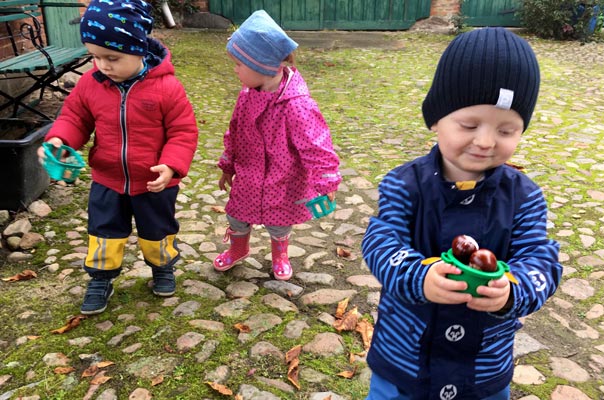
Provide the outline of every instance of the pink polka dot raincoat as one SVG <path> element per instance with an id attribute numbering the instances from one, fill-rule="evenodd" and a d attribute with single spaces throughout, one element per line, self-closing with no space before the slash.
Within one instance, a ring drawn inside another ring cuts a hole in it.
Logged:
<path id="1" fill-rule="evenodd" d="M 336 190 L 341 180 L 339 169 L 339 159 L 334 150 L 329 129 L 316 103 L 311 97 L 307 86 L 299 72 L 294 68 L 284 68 L 284 77 L 278 90 L 274 92 L 264 92 L 244 87 L 240 93 L 227 131 L 224 136 L 224 150 L 218 165 L 224 172 L 234 176 L 226 211 L 229 215 L 244 222 L 276 226 L 287 226 L 304 222 L 312 217 L 304 203 L 320 194 L 326 194 Z"/>

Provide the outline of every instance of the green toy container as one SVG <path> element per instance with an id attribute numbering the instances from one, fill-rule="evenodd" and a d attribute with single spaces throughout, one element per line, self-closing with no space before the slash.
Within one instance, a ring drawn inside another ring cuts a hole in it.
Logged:
<path id="1" fill-rule="evenodd" d="M 332 202 L 327 195 L 322 195 L 315 198 L 305 203 L 306 206 L 313 216 L 315 218 L 320 218 L 325 216 L 333 212 L 336 207 L 336 203 L 335 198 Z"/>
<path id="2" fill-rule="evenodd" d="M 85 167 L 85 162 L 79 153 L 69 146 L 63 145 L 59 148 L 54 147 L 51 143 L 45 142 L 43 145 L 45 152 L 44 168 L 45 168 L 51 178 L 55 180 L 61 180 L 70 183 L 74 182 L 80 174 L 82 168 Z"/>
<path id="3" fill-rule="evenodd" d="M 501 278 L 504 274 L 510 270 L 509 266 L 505 262 L 498 260 L 497 263 L 497 271 L 493 272 L 486 272 L 473 268 L 458 261 L 452 252 L 452 248 L 441 254 L 441 259 L 445 262 L 453 265 L 460 269 L 462 273 L 458 275 L 448 273 L 447 278 L 458 281 L 465 281 L 468 285 L 467 289 L 462 291 L 464 293 L 469 293 L 476 297 L 483 297 L 475 292 L 478 286 L 488 286 L 489 281 Z"/>

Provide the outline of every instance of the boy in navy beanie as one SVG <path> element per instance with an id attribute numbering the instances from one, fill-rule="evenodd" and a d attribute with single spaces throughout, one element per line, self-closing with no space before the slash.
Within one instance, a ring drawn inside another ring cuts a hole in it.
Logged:
<path id="1" fill-rule="evenodd" d="M 529 44 L 522 38 L 502 28 L 484 28 L 461 34 L 452 41 L 441 56 L 433 81 L 422 107 L 425 124 L 437 135 L 438 141 L 429 154 L 398 167 L 388 173 L 380 184 L 379 215 L 371 219 L 362 243 L 363 256 L 370 269 L 383 286 L 373 340 L 367 359 L 373 373 L 367 399 L 442 399 L 509 400 L 513 368 L 513 335 L 522 326 L 518 319 L 539 310 L 558 287 L 562 270 L 558 260 L 559 244 L 546 237 L 547 206 L 541 189 L 523 173 L 507 165 L 529 123 L 537 100 L 540 80 L 538 61 Z M 508 263 L 511 273 L 477 287 L 475 296 L 467 291 L 467 282 L 449 278 L 463 272 L 457 267 L 442 261 L 439 256 L 452 247 L 453 240 L 460 235 L 472 236 L 480 248 L 490 250 L 497 259 Z"/>
<path id="2" fill-rule="evenodd" d="M 82 314 L 98 314 L 105 310 L 113 293 L 112 281 L 120 275 L 125 246 L 132 231 L 132 217 L 136 224 L 139 246 L 146 262 L 151 268 L 153 279 L 152 292 L 158 296 L 170 296 L 175 293 L 176 283 L 173 271 L 180 254 L 175 242 L 179 226 L 175 216 L 175 205 L 180 182 L 187 174 L 197 146 L 197 128 L 194 114 L 183 87 L 175 76 L 168 49 L 158 41 L 147 36 L 152 30 L 151 5 L 141 0 L 92 0 L 81 19 L 81 40 L 94 58 L 94 67 L 83 75 L 64 103 L 61 113 L 46 136 L 47 141 L 58 147 L 64 144 L 80 150 L 94 134 L 94 141 L 88 157 L 92 178 L 88 207 L 89 246 L 84 268 L 91 278 L 80 310 Z M 41 147 L 37 154 L 42 158 L 44 153 Z"/>

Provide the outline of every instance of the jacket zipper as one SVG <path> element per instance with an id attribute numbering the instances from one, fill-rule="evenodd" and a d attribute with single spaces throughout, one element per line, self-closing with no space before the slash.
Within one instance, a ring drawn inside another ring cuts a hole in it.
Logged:
<path id="1" fill-rule="evenodd" d="M 128 95 L 131 90 L 138 81 L 135 81 L 127 90 L 120 86 L 118 86 L 121 94 L 120 111 L 120 125 L 122 138 L 121 159 L 122 167 L 124 174 L 125 179 L 124 188 L 124 193 L 130 195 L 130 181 L 127 160 L 128 141 L 126 119 L 126 104 Z"/>

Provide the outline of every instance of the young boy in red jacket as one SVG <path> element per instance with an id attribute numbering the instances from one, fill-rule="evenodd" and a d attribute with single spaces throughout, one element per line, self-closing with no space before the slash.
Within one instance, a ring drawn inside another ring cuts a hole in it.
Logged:
<path id="1" fill-rule="evenodd" d="M 135 220 L 139 244 L 146 262 L 152 269 L 154 295 L 171 296 L 175 291 L 174 265 L 180 257 L 175 238 L 180 227 L 174 215 L 179 181 L 187 174 L 197 146 L 198 131 L 192 107 L 181 84 L 175 76 L 168 49 L 158 41 L 146 36 L 151 32 L 153 20 L 149 3 L 139 0 L 116 2 L 93 0 L 85 11 L 80 24 L 81 40 L 94 58 L 94 68 L 84 74 L 65 101 L 60 115 L 45 138 L 57 148 L 64 144 L 76 149 L 82 148 L 94 134 L 94 142 L 88 156 L 93 180 L 89 196 L 88 213 L 89 246 L 84 268 L 91 278 L 81 309 L 82 314 L 97 314 L 104 311 L 113 292 L 112 280 L 120 274 L 125 245 L 132 230 L 132 216 Z M 37 153 L 43 157 L 42 147 Z"/>

